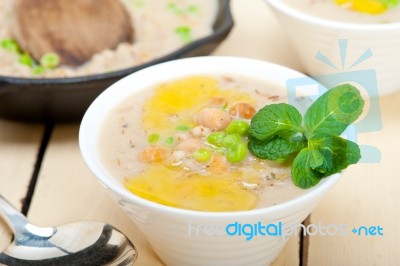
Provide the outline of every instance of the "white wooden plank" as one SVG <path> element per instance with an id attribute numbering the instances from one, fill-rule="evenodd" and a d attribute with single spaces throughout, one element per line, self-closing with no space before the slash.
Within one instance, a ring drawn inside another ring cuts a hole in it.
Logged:
<path id="1" fill-rule="evenodd" d="M 310 243 L 308 253 L 308 266 L 329 265 L 400 265 L 400 255 L 399 251 L 400 241 L 400 236 L 397 223 L 400 219 L 400 195 L 399 191 L 400 185 L 399 173 L 400 167 L 398 153 L 400 149 L 400 125 L 398 116 L 400 112 L 400 92 L 395 95 L 388 96 L 381 99 L 381 104 L 383 120 L 383 130 L 360 135 L 359 143 L 373 145 L 381 150 L 382 160 L 379 164 L 359 164 L 347 170 L 337 186 L 332 190 L 314 212 L 311 217 L 311 223 L 320 223 L 325 225 L 332 224 L 348 224 L 350 229 L 361 226 L 376 226 L 380 225 L 383 229 L 383 236 L 357 236 L 352 234 L 348 236 L 316 236 L 310 237 Z"/>
<path id="2" fill-rule="evenodd" d="M 162 264 L 148 245 L 143 236 L 127 216 L 113 200 L 109 196 L 103 187 L 96 181 L 94 176 L 89 171 L 84 163 L 80 153 L 77 140 L 78 130 L 78 125 L 64 125 L 56 127 L 48 147 L 38 181 L 28 216 L 31 221 L 42 226 L 63 224 L 80 220 L 91 220 L 107 222 L 124 232 L 135 244 L 140 255 L 136 265 L 162 265 Z"/>
<path id="3" fill-rule="evenodd" d="M 21 201 L 25 198 L 28 186 L 32 175 L 44 129 L 42 125 L 31 125 L 2 120 L 0 118 L 0 193 L 17 208 L 21 208 Z M 11 233 L 0 217 L 0 251 L 4 249 L 9 243 L 11 239 Z"/>
<path id="4" fill-rule="evenodd" d="M 277 258 L 271 265 L 274 266 L 295 266 L 299 265 L 300 259 L 300 239 L 299 235 L 294 235 L 288 241 L 278 257 Z"/>

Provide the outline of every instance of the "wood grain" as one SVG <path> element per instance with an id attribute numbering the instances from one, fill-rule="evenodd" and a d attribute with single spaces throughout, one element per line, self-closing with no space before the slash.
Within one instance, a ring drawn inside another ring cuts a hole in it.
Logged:
<path id="1" fill-rule="evenodd" d="M 278 257 L 277 258 L 271 265 L 272 266 L 295 266 L 299 265 L 301 253 L 300 255 L 300 239 L 299 235 L 293 235 L 288 241 Z"/>
<path id="2" fill-rule="evenodd" d="M 124 7 L 119 1 L 111 0 L 75 0 L 71 2 L 70 0 L 17 0 L 14 6 L 15 23 L 13 25 L 13 30 L 14 37 L 26 51 L 28 51 L 38 62 L 44 54 L 52 52 L 58 54 L 61 59 L 61 63 L 73 66 L 77 66 L 85 62 L 95 54 L 103 50 L 116 48 L 119 43 L 133 41 L 133 29 L 131 19 Z"/>
<path id="3" fill-rule="evenodd" d="M 139 253 L 137 266 L 158 265 L 163 265 L 154 253 L 145 239 L 136 227 L 107 194 L 104 188 L 100 186 L 84 164 L 79 151 L 77 142 L 78 124 L 70 126 L 57 126 L 48 147 L 29 215 L 30 219 L 40 225 L 55 224 L 61 224 L 83 219 L 90 220 L 98 220 L 111 223 L 125 233 L 137 246 Z M 285 55 L 293 55 L 278 47 L 281 46 L 287 47 L 284 34 L 276 28 L 276 22 L 268 23 L 272 20 L 272 15 L 262 0 L 258 0 L 250 5 L 244 1 L 232 1 L 232 8 L 237 26 L 232 31 L 228 39 L 214 54 L 219 55 L 230 55 L 245 56 L 263 59 L 271 59 L 276 62 L 286 63 L 294 68 L 301 68 L 297 61 L 288 59 Z M 277 266 L 290 266 L 299 265 L 299 243 L 301 239 L 297 236 L 293 236 L 289 241 L 279 256 L 272 265 Z M 254 49 L 242 49 L 240 36 L 247 36 L 246 42 L 260 44 Z M 266 33 L 271 30 L 278 34 L 278 39 L 271 40 Z M 274 47 L 277 49 L 265 49 L 266 46 Z M 252 14 L 251 19 L 246 14 Z M 242 10 L 246 10 L 245 15 Z"/>
<path id="4" fill-rule="evenodd" d="M 399 173 L 400 169 L 398 153 L 400 149 L 400 127 L 398 115 L 400 111 L 400 92 L 394 95 L 383 97 L 381 101 L 383 124 L 383 130 L 359 135 L 359 143 L 372 145 L 378 148 L 382 155 L 382 161 L 378 163 L 365 163 L 350 167 L 345 173 L 340 181 L 311 215 L 311 223 L 332 224 L 348 224 L 350 229 L 361 226 L 383 226 L 383 236 L 357 236 L 352 234 L 348 236 L 323 236 L 317 235 L 309 238 L 308 266 L 329 265 L 400 265 L 400 255 L 399 251 L 400 241 L 400 236 L 397 223 L 400 219 L 400 195 L 399 191 L 400 185 Z"/>
<path id="5" fill-rule="evenodd" d="M 400 200 L 398 173 L 400 169 L 398 159 L 400 127 L 398 114 L 400 113 L 400 93 L 381 98 L 383 122 L 383 130 L 359 135 L 359 142 L 378 147 L 382 154 L 382 161 L 378 164 L 362 164 L 350 167 L 338 183 L 311 215 L 310 222 L 323 224 L 346 223 L 350 226 L 379 225 L 384 228 L 384 237 L 361 236 L 314 236 L 308 238 L 309 244 L 303 256 L 307 254 L 308 260 L 301 265 L 315 266 L 324 265 L 330 266 L 343 265 L 400 265 L 400 254 L 398 250 L 400 239 L 397 226 L 400 216 L 399 204 Z M 162 265 L 146 241 L 143 236 L 97 182 L 82 161 L 77 142 L 78 125 L 57 126 L 46 153 L 31 207 L 28 216 L 32 221 L 40 225 L 63 224 L 83 219 L 105 221 L 114 225 L 126 234 L 136 244 L 139 251 L 139 259 L 137 265 Z M 236 25 L 228 39 L 220 46 L 214 54 L 252 57 L 282 64 L 299 70 L 303 70 L 293 52 L 286 36 L 262 0 L 254 0 L 251 5 L 246 1 L 232 1 L 232 9 L 234 14 Z M 0 121 L 0 191 L 14 204 L 18 205 L 25 192 L 33 166 L 42 128 L 34 126 Z M 294 237 L 288 243 L 273 265 L 299 265 L 299 237 Z M 0 244 L 4 245 L 10 238 L 0 220 Z M 251 45 L 252 49 L 243 49 L 244 44 Z M 33 132 L 32 136 L 25 132 Z M 16 175 L 22 179 L 15 179 Z"/>
<path id="6" fill-rule="evenodd" d="M 32 125 L 10 122 L 11 121 L 0 120 L 0 193 L 11 203 L 17 208 L 21 209 L 23 199 L 25 198 L 28 186 L 32 175 L 44 129 L 42 125 Z M 10 230 L 0 217 L 0 250 L 3 250 L 10 242 L 12 236 Z"/>
<path id="7" fill-rule="evenodd" d="M 156 256 L 141 233 L 116 203 L 111 199 L 106 191 L 96 180 L 84 163 L 80 153 L 77 140 L 79 125 L 62 125 L 55 128 L 46 153 L 34 196 L 32 202 L 28 217 L 32 222 L 42 226 L 49 225 L 59 225 L 81 220 L 91 220 L 109 223 L 125 233 L 138 249 L 139 257 L 136 265 L 163 265 Z"/>

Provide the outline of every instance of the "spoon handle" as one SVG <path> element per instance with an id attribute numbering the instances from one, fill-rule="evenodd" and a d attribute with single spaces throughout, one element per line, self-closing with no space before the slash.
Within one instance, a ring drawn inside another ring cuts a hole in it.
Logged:
<path id="1" fill-rule="evenodd" d="M 11 229 L 13 231 L 14 235 L 19 235 L 23 233 L 27 224 L 29 223 L 25 216 L 18 211 L 0 194 L 0 215 L 5 221 Z"/>

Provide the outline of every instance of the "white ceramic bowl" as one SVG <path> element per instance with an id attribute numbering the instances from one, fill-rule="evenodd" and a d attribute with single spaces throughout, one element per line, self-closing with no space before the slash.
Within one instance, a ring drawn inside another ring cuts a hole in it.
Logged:
<path id="1" fill-rule="evenodd" d="M 353 76 L 356 80 L 363 79 L 363 70 L 375 70 L 378 90 L 378 95 L 385 95 L 400 90 L 400 76 L 398 72 L 400 68 L 400 22 L 383 24 L 360 24 L 340 22 L 340 17 L 337 21 L 329 20 L 303 13 L 280 0 L 265 0 L 272 9 L 281 25 L 286 31 L 307 73 L 312 76 L 327 75 L 329 79 L 337 78 L 339 83 L 345 81 L 343 78 L 347 78 L 350 82 Z M 369 96 L 376 97 L 374 88 L 368 88 L 369 84 L 374 85 L 375 80 L 370 78 L 375 73 L 371 72 L 364 72 L 364 80 L 366 84 L 362 84 L 365 89 L 370 91 Z M 316 54 L 319 52 L 323 54 L 338 68 L 335 69 L 328 65 L 316 60 Z M 351 67 L 368 48 L 372 52 L 372 56 L 357 66 Z M 342 63 L 339 45 L 339 40 L 347 41 L 347 50 L 345 56 L 344 66 Z M 323 77 L 321 83 L 329 87 L 334 84 L 326 85 Z"/>
<path id="2" fill-rule="evenodd" d="M 283 226 L 301 223 L 311 212 L 328 190 L 332 188 L 339 178 L 338 174 L 325 178 L 314 188 L 304 195 L 282 204 L 266 208 L 247 211 L 233 212 L 202 212 L 169 207 L 143 199 L 131 193 L 119 182 L 108 173 L 99 157 L 98 146 L 98 137 L 100 128 L 106 115 L 123 100 L 131 94 L 169 80 L 190 75 L 225 74 L 239 75 L 275 83 L 284 88 L 288 79 L 305 77 L 303 74 L 278 65 L 251 59 L 226 57 L 200 57 L 173 61 L 153 66 L 130 75 L 111 86 L 96 99 L 89 108 L 82 121 L 79 136 L 79 141 L 81 152 L 86 163 L 96 177 L 142 231 L 162 261 L 169 265 L 230 265 L 267 265 L 273 261 L 282 249 L 286 241 L 283 237 L 269 236 L 255 237 L 248 242 L 244 236 L 230 236 L 223 230 L 228 225 L 235 222 L 243 224 L 247 223 L 254 224 L 258 222 L 265 224 L 282 222 Z"/>

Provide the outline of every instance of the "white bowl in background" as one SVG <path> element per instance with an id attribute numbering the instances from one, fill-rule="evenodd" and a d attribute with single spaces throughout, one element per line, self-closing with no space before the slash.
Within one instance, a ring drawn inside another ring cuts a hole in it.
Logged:
<path id="1" fill-rule="evenodd" d="M 360 24 L 344 22 L 340 22 L 340 18 L 336 21 L 330 20 L 304 13 L 292 7 L 288 4 L 280 0 L 265 0 L 275 14 L 278 20 L 287 33 L 290 40 L 298 55 L 307 74 L 318 79 L 327 87 L 331 87 L 332 83 L 327 84 L 315 76 L 327 75 L 334 79 L 336 74 L 338 79 L 338 83 L 343 82 L 342 77 L 345 76 L 350 79 L 354 76 L 358 75 L 356 83 L 362 73 L 360 71 L 369 69 L 375 71 L 377 81 L 378 93 L 374 93 L 373 90 L 368 88 L 368 84 L 361 84 L 369 93 L 372 97 L 393 93 L 400 90 L 400 77 L 399 73 L 400 65 L 400 22 L 380 24 Z M 327 58 L 338 68 L 336 69 L 315 59 L 318 52 L 322 53 Z M 347 50 L 345 55 L 343 54 L 345 61 L 342 66 L 341 52 L 338 45 L 339 40 L 347 41 Z M 373 55 L 357 66 L 351 67 L 369 48 Z M 374 80 L 370 81 L 370 76 L 372 72 L 365 72 L 365 77 L 366 83 L 374 82 Z M 377 86 L 373 84 L 370 86 Z"/>
<path id="2" fill-rule="evenodd" d="M 290 224 L 299 224 L 307 217 L 322 198 L 334 185 L 341 175 L 337 174 L 323 179 L 320 183 L 302 196 L 281 204 L 266 208 L 245 211 L 231 212 L 207 212 L 182 209 L 166 206 L 144 199 L 133 194 L 107 172 L 100 158 L 98 148 L 98 139 L 100 128 L 108 113 L 127 97 L 134 93 L 167 81 L 191 75 L 224 74 L 238 75 L 277 84 L 284 89 L 288 79 L 305 77 L 302 73 L 281 66 L 266 62 L 251 59 L 227 57 L 198 57 L 173 61 L 153 66 L 134 73 L 116 83 L 104 91 L 92 104 L 87 111 L 82 121 L 79 134 L 79 144 L 84 160 L 94 175 L 143 233 L 162 261 L 168 265 L 200 266 L 209 265 L 229 266 L 240 265 L 269 265 L 278 255 L 288 238 L 269 236 L 255 237 L 248 242 L 244 236 L 230 236 L 223 232 L 206 233 L 206 227 L 215 229 L 224 228 L 229 224 L 236 222 L 243 224 L 261 222 L 265 224 L 282 222 L 283 226 Z"/>

